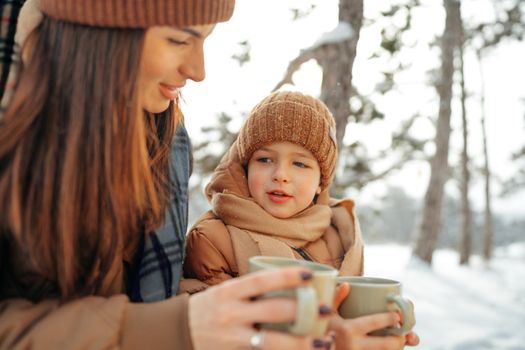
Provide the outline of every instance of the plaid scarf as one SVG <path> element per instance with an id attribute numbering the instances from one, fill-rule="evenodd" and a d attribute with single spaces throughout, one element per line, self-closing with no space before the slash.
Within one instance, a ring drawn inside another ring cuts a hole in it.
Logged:
<path id="1" fill-rule="evenodd" d="M 146 233 L 138 252 L 136 268 L 130 272 L 131 285 L 128 294 L 131 300 L 136 301 L 152 302 L 168 298 L 176 294 L 182 273 L 182 267 L 185 237 L 188 219 L 188 183 L 191 172 L 191 144 L 185 127 L 181 124 L 176 133 L 172 148 L 170 163 L 170 181 L 172 188 L 170 204 L 165 215 L 166 219 L 164 226 L 155 232 Z M 8 105 L 17 82 L 21 43 L 15 42 L 19 14 L 22 6 L 26 0 L 0 0 L 1 19 L 0 26 L 0 119 Z M 37 8 L 33 6 L 32 11 L 23 12 L 18 30 L 22 27 L 25 35 L 39 24 L 41 17 Z M 32 0 L 27 0 L 27 6 L 35 5 Z M 18 40 L 24 40 L 23 35 L 19 35 Z"/>
<path id="2" fill-rule="evenodd" d="M 192 170 L 191 145 L 187 131 L 182 123 L 176 133 L 172 148 L 170 167 L 170 178 L 172 189 L 171 200 L 165 215 L 166 221 L 163 227 L 156 231 L 145 235 L 144 241 L 139 254 L 139 266 L 135 274 L 132 278 L 132 287 L 129 293 L 131 300 L 151 302 L 166 299 L 176 294 L 182 274 L 182 263 L 184 259 L 184 245 L 188 219 L 188 181 Z"/>
<path id="3" fill-rule="evenodd" d="M 0 7 L 1 18 L 0 27 L 0 100 L 3 100 L 3 95 L 11 96 L 13 84 L 7 84 L 10 72 L 16 71 L 17 70 L 12 68 L 18 64 L 19 50 L 18 45 L 15 45 L 15 36 L 19 12 L 25 0 L 0 0 Z M 4 104 L 2 103 L 1 105 L 0 116 L 3 112 Z"/>

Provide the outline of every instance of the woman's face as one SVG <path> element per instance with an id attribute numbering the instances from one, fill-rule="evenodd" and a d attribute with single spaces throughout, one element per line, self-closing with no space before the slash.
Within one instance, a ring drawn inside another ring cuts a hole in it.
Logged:
<path id="1" fill-rule="evenodd" d="M 142 108 L 151 113 L 159 113 L 164 111 L 168 108 L 170 101 L 176 99 L 179 89 L 183 87 L 188 79 L 195 81 L 202 81 L 205 77 L 203 46 L 205 40 L 214 29 L 214 24 L 209 25 L 193 26 L 178 28 L 163 26 L 150 27 L 145 34 L 139 82 L 139 96 Z"/>

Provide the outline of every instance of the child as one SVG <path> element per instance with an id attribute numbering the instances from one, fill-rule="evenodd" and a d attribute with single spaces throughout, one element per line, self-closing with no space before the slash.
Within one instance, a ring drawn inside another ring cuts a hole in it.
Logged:
<path id="1" fill-rule="evenodd" d="M 363 271 L 363 244 L 358 222 L 353 209 L 355 204 L 349 199 L 337 201 L 329 200 L 328 191 L 333 178 L 337 155 L 337 148 L 335 136 L 335 122 L 327 107 L 318 99 L 296 92 L 276 92 L 262 100 L 251 112 L 244 124 L 236 141 L 222 159 L 206 189 L 206 194 L 212 205 L 212 209 L 201 217 L 188 234 L 184 267 L 185 277 L 198 279 L 209 286 L 248 273 L 248 258 L 258 255 L 271 255 L 310 260 L 326 264 L 339 269 L 341 275 L 361 275 Z M 193 290 L 185 289 L 191 293 L 206 287 L 193 285 Z"/>

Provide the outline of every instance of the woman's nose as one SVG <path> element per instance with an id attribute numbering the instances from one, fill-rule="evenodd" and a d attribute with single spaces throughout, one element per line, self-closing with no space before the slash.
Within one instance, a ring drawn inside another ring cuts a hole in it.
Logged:
<path id="1" fill-rule="evenodd" d="M 180 68 L 180 73 L 188 79 L 198 82 L 204 80 L 205 76 L 205 67 L 203 47 L 204 46 L 200 45 L 193 50 L 191 54 L 187 56 Z"/>

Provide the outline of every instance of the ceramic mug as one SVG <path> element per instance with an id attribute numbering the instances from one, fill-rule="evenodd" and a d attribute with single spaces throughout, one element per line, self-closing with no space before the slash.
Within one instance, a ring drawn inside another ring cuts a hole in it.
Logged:
<path id="1" fill-rule="evenodd" d="M 269 256 L 256 256 L 249 259 L 250 272 L 268 269 L 280 268 L 294 266 L 301 266 L 312 270 L 313 278 L 304 285 L 296 288 L 272 291 L 264 294 L 259 298 L 288 297 L 297 299 L 297 313 L 294 322 L 288 323 L 265 323 L 259 325 L 263 329 L 269 329 L 292 333 L 298 335 L 305 335 L 320 336 L 325 334 L 328 323 L 328 319 L 319 319 L 319 305 L 325 305 L 332 308 L 338 271 L 330 266 L 305 260 L 300 260 L 289 258 Z"/>
<path id="2" fill-rule="evenodd" d="M 391 311 L 396 311 L 402 314 L 403 324 L 399 327 L 389 327 L 372 332 L 371 335 L 398 335 L 403 334 L 411 330 L 415 323 L 414 311 L 412 303 L 401 296 L 401 291 L 402 287 L 400 282 L 389 279 L 373 277 L 361 277 L 341 276 L 337 278 L 337 283 L 348 282 L 351 288 L 349 294 L 340 305 L 339 312 L 342 317 L 346 319 Z"/>

